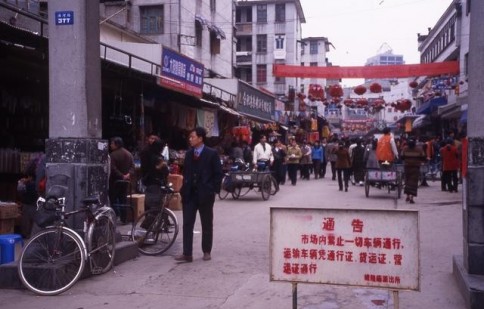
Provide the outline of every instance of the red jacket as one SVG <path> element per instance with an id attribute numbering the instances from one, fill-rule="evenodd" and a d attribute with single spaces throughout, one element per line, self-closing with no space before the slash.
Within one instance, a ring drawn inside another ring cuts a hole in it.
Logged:
<path id="1" fill-rule="evenodd" d="M 445 171 L 454 171 L 459 170 L 460 164 L 459 162 L 457 148 L 453 145 L 446 145 L 440 149 L 440 152 L 442 160 L 442 170 Z"/>

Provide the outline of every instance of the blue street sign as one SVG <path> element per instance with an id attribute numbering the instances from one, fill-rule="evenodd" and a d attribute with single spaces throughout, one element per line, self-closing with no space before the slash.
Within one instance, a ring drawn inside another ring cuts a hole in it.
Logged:
<path id="1" fill-rule="evenodd" d="M 55 12 L 55 24 L 58 25 L 73 25 L 74 23 L 74 12 L 72 11 L 59 11 Z"/>

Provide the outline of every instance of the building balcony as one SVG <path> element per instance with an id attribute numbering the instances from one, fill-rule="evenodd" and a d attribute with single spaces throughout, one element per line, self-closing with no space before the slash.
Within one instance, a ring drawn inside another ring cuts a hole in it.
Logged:
<path id="1" fill-rule="evenodd" d="M 237 35 L 252 35 L 253 30 L 252 23 L 237 23 L 236 25 L 237 31 Z"/>
<path id="2" fill-rule="evenodd" d="M 250 51 L 239 51 L 237 52 L 236 53 L 236 62 L 238 65 L 243 64 L 251 64 L 252 62 L 252 52 Z"/>

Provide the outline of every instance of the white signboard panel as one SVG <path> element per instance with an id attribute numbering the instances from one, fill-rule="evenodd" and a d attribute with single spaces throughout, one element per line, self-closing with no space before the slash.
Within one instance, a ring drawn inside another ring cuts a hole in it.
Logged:
<path id="1" fill-rule="evenodd" d="M 386 288 L 391 289 L 419 290 L 419 231 L 417 211 L 386 210 L 323 209 L 271 208 L 270 245 L 271 264 L 270 277 L 272 281 L 283 281 L 307 283 L 316 283 Z"/>

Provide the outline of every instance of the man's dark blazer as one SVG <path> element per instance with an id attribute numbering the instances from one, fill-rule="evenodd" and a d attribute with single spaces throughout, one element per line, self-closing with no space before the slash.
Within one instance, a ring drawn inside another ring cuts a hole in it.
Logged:
<path id="1" fill-rule="evenodd" d="M 222 167 L 219 155 L 214 149 L 210 148 L 205 145 L 198 159 L 199 169 L 199 176 L 196 191 L 193 187 L 193 175 L 194 149 L 191 149 L 186 152 L 183 167 L 183 184 L 180 192 L 182 197 L 182 202 L 186 203 L 195 198 L 201 203 L 208 201 L 213 200 L 214 195 L 220 192 L 223 175 Z"/>

